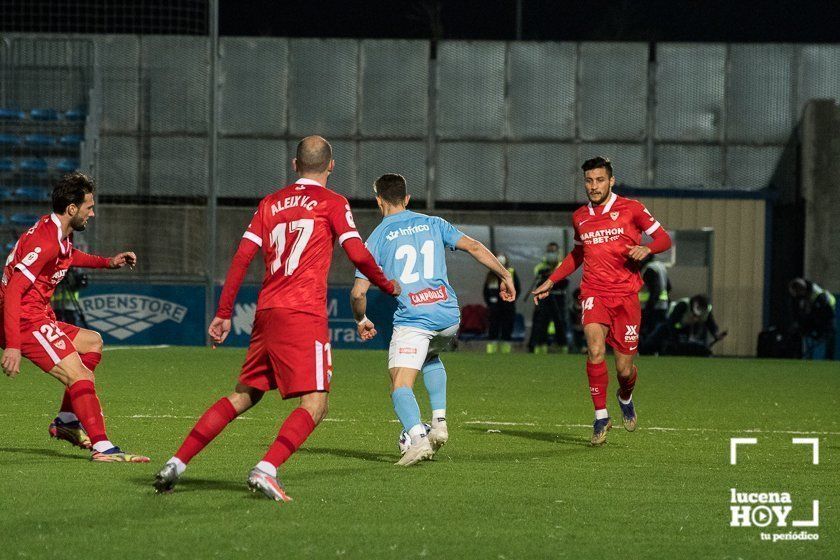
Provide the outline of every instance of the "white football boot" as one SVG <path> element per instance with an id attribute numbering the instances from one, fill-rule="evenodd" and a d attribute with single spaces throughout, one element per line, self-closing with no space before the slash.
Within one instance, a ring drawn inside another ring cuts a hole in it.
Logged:
<path id="1" fill-rule="evenodd" d="M 430 443 L 428 438 L 424 434 L 417 443 L 412 443 L 411 447 L 407 450 L 400 460 L 395 464 L 401 466 L 411 466 L 423 460 L 431 459 L 435 452 Z"/>
<path id="2" fill-rule="evenodd" d="M 441 418 L 442 419 L 433 419 L 431 429 L 428 434 L 428 439 L 433 450 L 436 452 L 448 441 L 449 435 L 446 420 Z"/>

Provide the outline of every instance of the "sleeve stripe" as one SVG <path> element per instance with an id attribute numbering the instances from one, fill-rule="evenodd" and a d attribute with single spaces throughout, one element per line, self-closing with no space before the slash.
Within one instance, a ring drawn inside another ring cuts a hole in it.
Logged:
<path id="1" fill-rule="evenodd" d="M 361 236 L 358 232 L 354 230 L 355 231 L 349 231 L 341 235 L 338 239 L 339 244 L 342 244 L 349 239 L 353 238 L 357 238 L 361 240 Z"/>
<path id="2" fill-rule="evenodd" d="M 574 242 L 574 245 L 583 245 L 582 241 L 576 239 L 572 241 Z"/>
<path id="3" fill-rule="evenodd" d="M 14 267 L 19 270 L 34 284 L 36 280 L 36 278 L 28 269 L 23 263 L 19 263 Z"/>
<path id="4" fill-rule="evenodd" d="M 646 230 L 645 229 L 645 234 L 650 235 L 658 229 L 660 228 L 660 224 L 657 220 L 651 227 Z"/>
<path id="5" fill-rule="evenodd" d="M 243 238 L 247 239 L 253 242 L 258 246 L 261 247 L 262 245 L 262 239 L 249 231 L 247 231 L 243 234 Z"/>

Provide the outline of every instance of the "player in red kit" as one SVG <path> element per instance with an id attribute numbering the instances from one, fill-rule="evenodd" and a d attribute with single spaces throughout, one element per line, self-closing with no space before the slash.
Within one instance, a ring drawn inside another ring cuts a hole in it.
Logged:
<path id="1" fill-rule="evenodd" d="M 102 341 L 98 333 L 58 321 L 49 303 L 55 289 L 71 266 L 93 268 L 119 268 L 136 263 L 136 256 L 129 251 L 109 258 L 90 255 L 74 249 L 71 232 L 84 230 L 88 220 L 94 216 L 94 183 L 89 177 L 79 172 L 66 175 L 57 183 L 52 193 L 53 214 L 41 217 L 18 241 L 5 263 L 0 290 L 0 347 L 4 348 L 2 359 L 3 371 L 12 378 L 20 372 L 21 357 L 25 357 L 63 383 L 66 387 L 60 413 L 50 426 L 51 435 L 92 451 L 91 460 L 102 462 L 149 462 L 147 457 L 125 453 L 109 441 L 106 435 L 103 415 L 95 389 L 93 371 L 101 359 Z"/>
<path id="2" fill-rule="evenodd" d="M 635 430 L 637 418 L 632 396 L 638 371 L 632 361 L 638 349 L 641 311 L 638 295 L 643 283 L 640 273 L 640 264 L 648 255 L 663 252 L 671 246 L 670 236 L 640 202 L 618 196 L 611 191 L 615 183 L 611 162 L 601 156 L 586 161 L 582 166 L 589 203 L 573 213 L 574 248 L 545 282 L 532 292 L 536 303 L 547 296 L 554 285 L 583 265 L 583 274 L 580 286 L 580 299 L 582 310 L 582 322 L 587 343 L 588 357 L 586 367 L 595 413 L 594 429 L 591 441 L 594 446 L 603 444 L 612 425 L 606 406 L 608 373 L 605 357 L 605 343 L 614 349 L 616 371 L 619 384 L 617 395 L 624 426 L 629 431 Z M 642 232 L 652 237 L 652 243 L 642 246 Z"/>
<path id="3" fill-rule="evenodd" d="M 346 198 L 324 187 L 334 167 L 331 144 L 319 136 L 310 136 L 300 141 L 292 165 L 300 179 L 263 199 L 242 239 L 227 275 L 216 315 L 208 330 L 214 344 L 221 344 L 229 334 L 234 300 L 251 261 L 261 249 L 265 267 L 249 348 L 234 392 L 218 401 L 205 412 L 176 453 L 157 474 L 154 485 L 157 492 L 171 492 L 187 464 L 235 418 L 256 404 L 268 390 L 277 388 L 284 399 L 299 398 L 300 404 L 286 419 L 264 457 L 249 473 L 248 486 L 277 501 L 290 500 L 277 478 L 277 468 L 295 452 L 326 415 L 332 367 L 326 305 L 327 281 L 334 245 L 337 240 L 353 263 L 384 292 L 395 296 L 400 294 L 399 284 L 386 278 L 362 242 Z"/>

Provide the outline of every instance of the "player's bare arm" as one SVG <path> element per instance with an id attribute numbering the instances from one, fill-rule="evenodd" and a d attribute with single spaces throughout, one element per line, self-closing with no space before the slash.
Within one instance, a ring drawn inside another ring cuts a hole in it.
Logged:
<path id="1" fill-rule="evenodd" d="M 569 253 L 552 273 L 548 279 L 531 292 L 534 297 L 534 301 L 535 305 L 539 305 L 539 301 L 547 297 L 555 284 L 568 276 L 583 264 L 583 251 L 581 245 L 576 245 L 574 249 Z"/>
<path id="2" fill-rule="evenodd" d="M 501 283 L 500 288 L 500 296 L 504 301 L 509 302 L 515 301 L 516 295 L 513 279 L 510 273 L 499 261 L 493 253 L 480 242 L 464 234 L 456 244 L 456 248 L 467 252 L 477 261 L 494 273 L 499 277 Z"/>
<path id="3" fill-rule="evenodd" d="M 7 376 L 12 378 L 16 377 L 20 370 L 21 357 L 21 353 L 20 349 L 14 348 L 6 348 L 3 353 L 2 360 L 2 367 L 4 372 Z"/>
<path id="4" fill-rule="evenodd" d="M 208 329 L 208 333 L 214 345 L 218 345 L 223 343 L 227 337 L 231 329 L 231 319 L 224 319 L 217 316 L 212 321 Z"/>
<path id="5" fill-rule="evenodd" d="M 535 289 L 531 292 L 534 297 L 534 301 L 535 305 L 539 305 L 539 301 L 547 297 L 550 293 L 555 283 L 550 279 L 548 279 Z"/>
<path id="6" fill-rule="evenodd" d="M 109 258 L 108 268 L 113 269 L 118 269 L 127 266 L 132 269 L 135 267 L 137 259 L 135 252 L 128 251 L 119 253 Z"/>
<path id="7" fill-rule="evenodd" d="M 20 324 L 20 310 L 22 293 L 28 288 L 28 281 L 20 271 L 15 271 L 6 286 L 3 314 L 3 322 L 5 334 L 6 347 L 3 353 L 1 365 L 5 374 L 10 377 L 14 377 L 20 372 L 21 354 L 19 329 L 15 327 Z"/>
<path id="8" fill-rule="evenodd" d="M 360 278 L 356 278 L 350 294 L 351 306 L 356 323 L 359 336 L 365 341 L 372 339 L 377 333 L 374 323 L 366 317 L 366 294 L 371 285 L 368 280 Z"/>
<path id="9" fill-rule="evenodd" d="M 247 272 L 248 267 L 259 250 L 259 246 L 251 239 L 247 237 L 243 237 L 230 265 L 223 288 L 216 315 L 209 326 L 208 331 L 213 346 L 222 344 L 227 337 L 231 329 L 231 322 L 232 310 L 236 295 Z"/>
<path id="10" fill-rule="evenodd" d="M 651 254 L 651 250 L 649 247 L 641 245 L 626 245 L 627 249 L 629 250 L 628 254 L 628 258 L 635 261 L 639 262 L 645 259 L 649 255 Z"/>

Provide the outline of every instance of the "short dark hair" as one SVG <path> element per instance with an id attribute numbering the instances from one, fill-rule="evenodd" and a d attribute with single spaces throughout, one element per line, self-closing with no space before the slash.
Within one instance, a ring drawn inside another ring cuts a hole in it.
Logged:
<path id="1" fill-rule="evenodd" d="M 704 310 L 708 309 L 709 303 L 709 299 L 705 296 L 701 294 L 697 294 L 690 298 L 690 303 L 692 306 L 696 306 Z"/>
<path id="2" fill-rule="evenodd" d="M 84 201 L 86 194 L 94 194 L 95 190 L 95 184 L 93 179 L 81 172 L 77 171 L 76 172 L 65 174 L 55 185 L 52 192 L 52 205 L 53 211 L 57 214 L 64 214 L 68 206 L 74 204 L 80 207 Z"/>
<path id="3" fill-rule="evenodd" d="M 332 148 L 329 142 L 321 136 L 310 136 L 303 139 L 298 143 L 296 153 L 296 170 L 299 174 L 310 173 L 322 173 L 327 170 L 332 159 Z"/>
<path id="4" fill-rule="evenodd" d="M 609 177 L 613 177 L 613 170 L 611 162 L 608 158 L 601 156 L 597 156 L 587 160 L 582 164 L 581 169 L 585 172 L 595 169 L 600 168 L 604 168 L 607 172 Z"/>
<path id="5" fill-rule="evenodd" d="M 407 187 L 405 177 L 399 174 L 393 173 L 389 173 L 381 176 L 374 182 L 374 188 L 375 192 L 382 200 L 391 205 L 399 205 L 403 203 L 407 194 Z"/>

